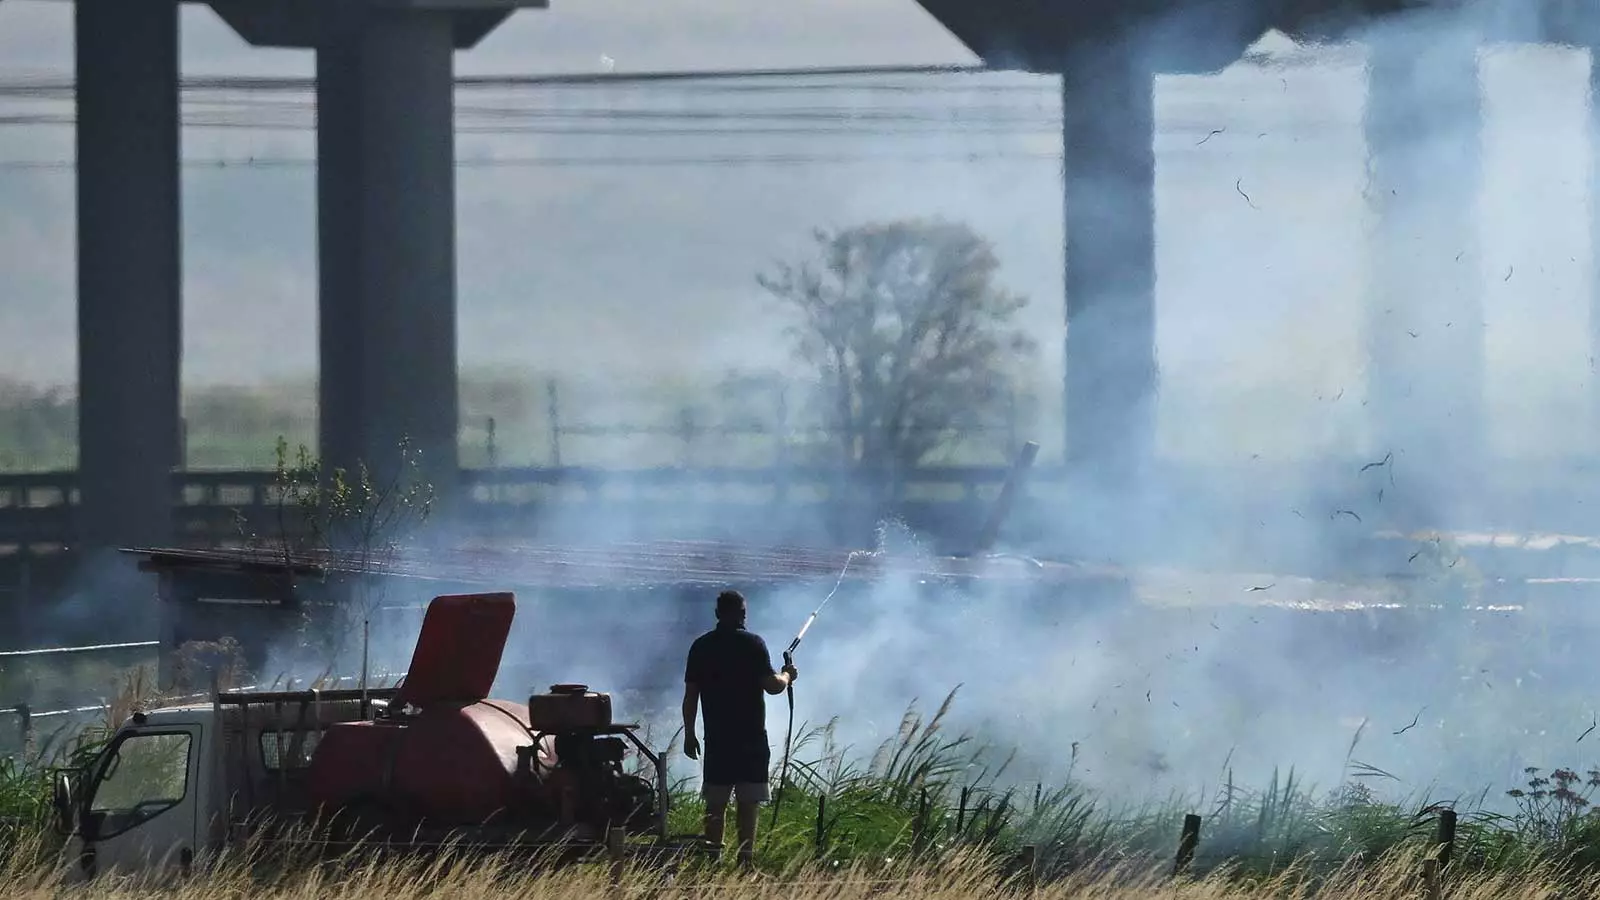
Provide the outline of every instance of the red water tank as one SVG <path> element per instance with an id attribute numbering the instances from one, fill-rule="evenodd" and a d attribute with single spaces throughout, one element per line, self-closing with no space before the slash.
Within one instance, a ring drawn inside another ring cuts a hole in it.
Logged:
<path id="1" fill-rule="evenodd" d="M 317 746 L 307 775 L 311 801 L 329 813 L 355 804 L 374 801 L 409 818 L 420 818 L 437 825 L 462 826 L 502 820 L 513 797 L 518 748 L 532 744 L 526 709 L 519 704 L 485 700 L 467 704 L 435 704 L 415 714 L 367 722 L 331 724 Z"/>

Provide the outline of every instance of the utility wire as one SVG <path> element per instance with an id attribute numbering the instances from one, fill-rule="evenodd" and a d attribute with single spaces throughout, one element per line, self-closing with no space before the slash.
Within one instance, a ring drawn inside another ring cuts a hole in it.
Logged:
<path id="1" fill-rule="evenodd" d="M 567 156 L 472 158 L 457 159 L 456 169 L 541 168 L 590 167 L 597 168 L 645 168 L 755 165 L 776 166 L 836 165 L 866 163 L 901 165 L 914 163 L 1001 161 L 1018 162 L 1048 161 L 1060 164 L 1062 153 L 990 152 L 927 154 L 765 154 L 661 157 L 647 156 Z M 308 157 L 259 157 L 188 158 L 181 161 L 181 167 L 192 169 L 288 169 L 316 167 L 316 159 Z M 74 171 L 77 166 L 74 160 L 0 160 L 0 171 Z"/>
<path id="2" fill-rule="evenodd" d="M 844 90 L 1046 90 L 1059 93 L 1059 78 L 1050 73 L 991 67 L 981 64 L 876 65 L 853 66 L 574 73 L 513 73 L 455 76 L 458 88 L 667 86 L 677 89 L 756 90 L 767 91 Z M 1239 67 L 1275 71 L 1310 68 L 1360 61 L 1359 49 L 1351 45 L 1301 49 L 1279 54 L 1247 52 L 1234 64 Z M 315 91 L 315 79 L 309 76 L 180 75 L 180 90 Z M 884 85 L 852 80 L 810 85 L 794 79 L 823 78 L 970 76 L 995 75 L 1035 78 L 1037 85 L 975 84 L 964 78 L 959 84 Z M 74 81 L 69 73 L 39 73 L 14 77 L 12 85 L 0 78 L 0 94 L 14 86 L 24 90 L 71 93 Z M 724 82 L 741 80 L 776 81 L 780 84 L 729 85 Z"/>

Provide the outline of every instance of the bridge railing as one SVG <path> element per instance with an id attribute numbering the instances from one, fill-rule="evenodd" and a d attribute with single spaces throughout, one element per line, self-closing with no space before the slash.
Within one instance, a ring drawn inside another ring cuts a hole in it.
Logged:
<path id="1" fill-rule="evenodd" d="M 461 498 L 488 520 L 552 509 L 578 509 L 616 504 L 635 506 L 642 512 L 685 504 L 727 508 L 730 513 L 773 505 L 806 507 L 852 493 L 851 483 L 836 468 L 815 466 L 616 469 L 571 466 L 463 470 Z M 1383 503 L 1384 472 L 1363 471 L 1365 460 L 1333 459 L 1280 463 L 1250 461 L 1235 465 L 1164 465 L 1154 473 L 1166 502 L 1177 508 L 1269 508 L 1308 485 L 1315 484 L 1331 508 L 1299 510 L 1305 517 L 1337 514 L 1339 503 Z M 264 471 L 193 471 L 176 474 L 173 483 L 180 533 L 193 543 L 232 542 L 242 538 L 238 521 L 263 523 L 277 503 L 272 473 Z M 1586 521 L 1583 511 L 1600 501 L 1600 473 L 1581 460 L 1490 466 L 1488 478 L 1460 488 L 1482 498 L 1488 519 L 1510 520 L 1521 510 L 1546 510 L 1557 520 Z M 71 544 L 76 534 L 77 473 L 65 471 L 0 476 L 0 552 L 47 552 Z M 939 466 L 915 470 L 900 477 L 895 486 L 896 499 L 913 506 L 957 510 L 992 501 L 1010 472 L 1003 466 Z M 1072 500 L 1062 469 L 1036 465 L 1018 497 L 1020 506 L 1063 503 Z M 1558 521 L 1537 525 L 1549 529 L 1565 527 Z"/>

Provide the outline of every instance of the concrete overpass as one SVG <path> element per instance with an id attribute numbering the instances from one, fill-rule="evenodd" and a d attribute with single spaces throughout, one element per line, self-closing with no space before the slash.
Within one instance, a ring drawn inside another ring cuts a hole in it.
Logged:
<path id="1" fill-rule="evenodd" d="M 1600 10 L 1579 0 L 917 0 L 954 35 L 990 65 L 1061 75 L 1064 139 L 1066 442 L 1069 462 L 1086 478 L 1130 497 L 1153 456 L 1158 375 L 1155 333 L 1155 126 L 1151 78 L 1157 74 L 1208 74 L 1230 66 L 1271 29 L 1303 42 L 1363 41 L 1370 53 L 1366 135 L 1370 156 L 1369 197 L 1378 218 L 1369 309 L 1371 410 L 1381 445 L 1434 479 L 1417 496 L 1438 496 L 1442 486 L 1475 482 L 1485 465 L 1483 309 L 1475 265 L 1482 106 L 1476 54 L 1484 42 L 1552 43 L 1592 49 L 1600 45 Z M 1426 258 L 1414 249 L 1419 236 L 1460 249 L 1455 258 Z M 1415 509 L 1416 519 L 1437 518 L 1438 510 Z M 1590 76 L 1600 98 L 1599 65 Z M 1590 342 L 1600 351 L 1600 332 Z"/>
<path id="2" fill-rule="evenodd" d="M 1082 476 L 1132 492 L 1153 455 L 1155 390 L 1153 74 L 1221 70 L 1271 28 L 1301 39 L 1362 39 L 1364 26 L 1424 15 L 1420 28 L 1447 25 L 1425 64 L 1403 42 L 1375 42 L 1367 128 L 1381 228 L 1374 247 L 1384 255 L 1371 307 L 1391 317 L 1374 339 L 1375 414 L 1395 455 L 1436 460 L 1440 477 L 1471 476 L 1482 441 L 1483 331 L 1466 326 L 1426 346 L 1403 338 L 1408 323 L 1446 312 L 1462 323 L 1483 322 L 1470 267 L 1411 258 L 1405 240 L 1426 230 L 1471 252 L 1478 162 L 1476 130 L 1450 131 L 1481 116 L 1475 52 L 1482 40 L 1557 42 L 1592 48 L 1599 20 L 1577 0 L 1508 0 L 1483 7 L 1398 0 L 917 0 L 990 66 L 1061 74 L 1064 103 L 1068 458 Z M 543 7 L 546 0 L 206 0 L 252 45 L 310 48 L 317 52 L 321 449 L 331 464 L 392 459 L 395 440 L 408 433 L 442 485 L 454 482 L 457 434 L 452 71 L 454 50 L 472 47 L 518 7 Z M 173 535 L 171 471 L 179 465 L 180 266 L 177 0 L 76 0 L 81 538 L 87 547 L 166 544 Z M 1420 74 L 1433 90 L 1425 109 L 1410 102 L 1405 87 Z M 1444 157 L 1426 151 L 1428 136 L 1451 148 Z M 1417 195 L 1445 204 L 1415 205 Z"/>
<path id="3" fill-rule="evenodd" d="M 517 8 L 545 6 L 545 0 L 214 0 L 209 5 L 251 45 L 314 49 L 317 57 L 321 451 L 333 465 L 393 458 L 400 435 L 409 435 L 427 466 L 444 473 L 456 469 L 457 408 L 455 314 L 454 51 L 474 46 Z M 180 465 L 181 241 L 178 0 L 75 0 L 81 538 L 87 549 L 169 539 L 173 530 L 172 471 Z"/>

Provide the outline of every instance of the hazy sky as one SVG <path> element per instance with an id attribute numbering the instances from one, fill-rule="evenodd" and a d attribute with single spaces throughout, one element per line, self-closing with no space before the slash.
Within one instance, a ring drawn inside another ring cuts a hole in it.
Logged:
<path id="1" fill-rule="evenodd" d="M 597 375 L 782 364 L 777 327 L 752 276 L 771 261 L 804 250 L 811 228 L 928 213 L 964 219 L 997 243 L 1006 284 L 1033 297 L 1027 323 L 1039 334 L 1046 377 L 1060 370 L 1061 309 L 1059 94 L 1053 79 L 998 75 L 947 79 L 948 89 L 893 94 L 863 89 L 764 95 L 654 88 L 461 94 L 459 157 L 698 157 L 695 166 L 544 165 L 467 168 L 458 173 L 460 346 L 463 362 L 512 364 Z M 1242 64 L 1216 77 L 1163 78 L 1158 84 L 1160 350 L 1167 404 L 1202 403 L 1177 416 L 1190 438 L 1268 447 L 1283 438 L 1338 441 L 1359 427 L 1365 236 L 1362 59 L 1345 54 L 1323 66 L 1272 70 Z M 1482 69 L 1489 99 L 1480 226 L 1497 441 L 1571 432 L 1575 415 L 1587 421 L 1588 145 L 1584 132 L 1588 54 L 1510 46 L 1486 50 Z M 278 164 L 185 170 L 185 380 L 245 382 L 315 371 L 314 175 L 310 159 L 309 132 L 186 128 L 185 154 L 196 159 L 272 159 Z M 457 62 L 461 74 L 969 62 L 975 61 L 911 0 L 823 0 L 778 4 L 741 0 L 553 1 L 551 9 L 524 11 Z M 0 169 L 0 374 L 69 383 L 75 370 L 73 185 L 70 169 Z M 941 122 L 851 134 L 726 134 L 674 137 L 469 134 L 466 126 L 526 122 L 536 111 L 628 109 L 724 112 L 741 108 L 870 112 L 894 105 Z M 71 4 L 57 0 L 0 1 L 0 81 L 71 73 Z M 205 7 L 187 7 L 182 20 L 185 73 L 311 75 L 310 52 L 249 48 Z M 0 160 L 71 160 L 70 126 L 0 126 Z M 705 158 L 783 153 L 879 157 L 827 165 L 706 165 Z M 0 99 L 0 113 L 70 111 L 66 103 Z M 959 118 L 1007 116 L 1005 129 L 962 126 Z M 190 114 L 238 114 L 238 96 L 229 109 L 191 104 Z M 281 115 L 308 124 L 307 96 Z"/>

